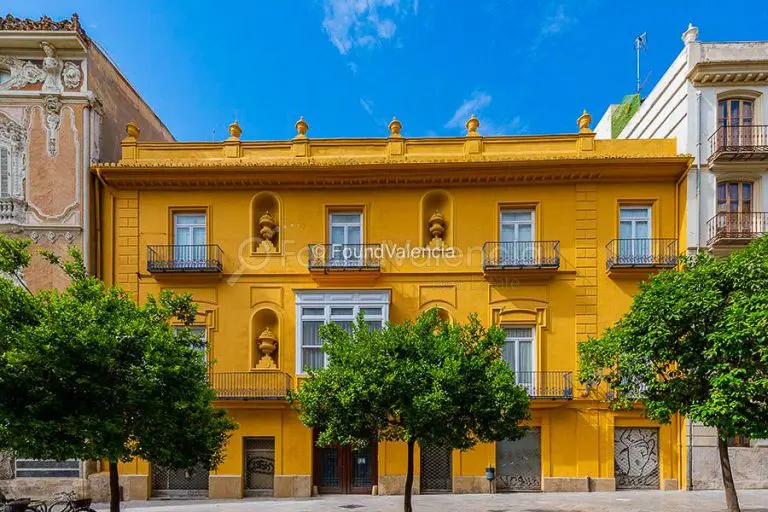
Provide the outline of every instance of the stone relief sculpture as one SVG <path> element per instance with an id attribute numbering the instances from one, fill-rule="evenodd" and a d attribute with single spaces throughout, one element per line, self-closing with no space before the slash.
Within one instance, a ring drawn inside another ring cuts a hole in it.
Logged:
<path id="1" fill-rule="evenodd" d="M 45 114 L 46 128 L 48 136 L 48 152 L 49 156 L 54 156 L 57 154 L 58 146 L 58 133 L 61 121 L 61 112 L 62 104 L 58 95 L 50 95 L 45 98 L 44 108 Z"/>
<path id="2" fill-rule="evenodd" d="M 63 67 L 63 62 L 57 56 L 55 48 L 49 43 L 43 40 L 41 47 L 45 55 L 42 62 L 42 68 L 44 76 L 42 91 L 50 93 L 59 93 L 63 90 L 61 78 L 61 74 Z"/>
<path id="3" fill-rule="evenodd" d="M 31 84 L 43 83 L 41 92 L 50 93 L 62 93 L 65 87 L 72 89 L 78 88 L 82 82 L 82 71 L 77 63 L 70 61 L 65 62 L 58 57 L 55 47 L 44 40 L 41 44 L 44 54 L 41 67 L 30 61 L 24 61 L 12 56 L 0 56 L 0 66 L 7 68 L 10 74 L 10 78 L 0 85 L 0 90 L 19 89 Z"/>
<path id="4" fill-rule="evenodd" d="M 64 63 L 62 74 L 63 83 L 65 87 L 70 89 L 74 89 L 79 87 L 82 79 L 82 74 L 79 67 L 75 63 L 68 61 Z"/>

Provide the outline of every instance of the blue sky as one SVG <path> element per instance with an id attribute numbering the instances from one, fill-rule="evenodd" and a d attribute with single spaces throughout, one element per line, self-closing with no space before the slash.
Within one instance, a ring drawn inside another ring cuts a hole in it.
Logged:
<path id="1" fill-rule="evenodd" d="M 480 117 L 482 134 L 522 134 L 574 132 L 581 109 L 589 109 L 596 123 L 608 104 L 634 91 L 635 76 L 634 37 L 646 30 L 649 35 L 648 49 L 642 56 L 643 75 L 651 72 L 645 91 L 649 91 L 682 48 L 680 35 L 691 21 L 700 28 L 700 40 L 768 40 L 768 12 L 763 1 L 729 0 L 725 11 L 722 1 L 692 1 L 406 0 L 315 0 L 187 1 L 133 0 L 125 1 L 1 0 L 0 13 L 34 18 L 46 14 L 58 19 L 77 11 L 89 35 L 101 44 L 179 140 L 224 139 L 227 126 L 236 116 L 244 130 L 243 139 L 285 139 L 295 135 L 293 125 L 301 114 L 307 119 L 313 137 L 384 136 L 393 114 L 402 121 L 404 136 L 459 135 L 470 112 Z"/>

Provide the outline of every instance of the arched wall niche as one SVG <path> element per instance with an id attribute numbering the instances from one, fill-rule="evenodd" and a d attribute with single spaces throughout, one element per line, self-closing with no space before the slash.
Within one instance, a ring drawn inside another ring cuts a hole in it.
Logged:
<path id="1" fill-rule="evenodd" d="M 255 370 L 276 370 L 280 368 L 282 338 L 280 317 L 278 313 L 270 308 L 262 308 L 253 313 L 252 319 L 252 325 L 250 341 L 250 367 Z"/>
<path id="2" fill-rule="evenodd" d="M 252 252 L 259 254 L 277 253 L 281 252 L 282 240 L 282 203 L 278 195 L 268 191 L 257 193 L 252 200 L 251 206 L 252 224 Z"/>
<path id="3" fill-rule="evenodd" d="M 422 196 L 420 214 L 420 246 L 441 247 L 451 247 L 454 243 L 454 226 L 455 222 L 453 198 L 447 191 L 438 189 L 429 191 Z"/>

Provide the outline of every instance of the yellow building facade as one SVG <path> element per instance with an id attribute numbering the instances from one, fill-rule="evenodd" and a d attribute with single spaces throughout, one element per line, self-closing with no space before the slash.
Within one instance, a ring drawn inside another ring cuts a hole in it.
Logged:
<path id="1" fill-rule="evenodd" d="M 404 488 L 407 452 L 404 443 L 383 443 L 361 451 L 313 447 L 313 432 L 301 424 L 284 397 L 303 377 L 305 368 L 325 365 L 316 329 L 328 320 L 347 325 L 361 309 L 374 326 L 410 319 L 433 306 L 448 320 L 461 322 L 474 312 L 485 325 L 500 325 L 508 335 L 504 354 L 531 397 L 530 433 L 523 441 L 482 444 L 465 453 L 436 447 L 416 447 L 416 492 L 497 492 L 521 490 L 580 491 L 628 488 L 684 489 L 685 452 L 680 419 L 662 427 L 645 420 L 639 411 L 611 412 L 601 391 L 584 389 L 576 380 L 578 342 L 601 332 L 626 312 L 640 281 L 659 268 L 674 266 L 684 214 L 684 176 L 691 161 L 676 154 L 673 140 L 595 140 L 587 113 L 578 119 L 578 134 L 481 137 L 477 118 L 469 118 L 466 136 L 451 138 L 403 138 L 400 121 L 392 120 L 388 137 L 369 139 L 313 139 L 303 118 L 296 125 L 296 137 L 281 141 L 240 141 L 241 128 L 233 123 L 228 140 L 208 143 L 142 143 L 138 126 L 129 125 L 119 162 L 97 165 L 97 256 L 99 277 L 132 292 L 140 301 L 165 289 L 192 294 L 200 309 L 195 328 L 206 338 L 218 403 L 240 424 L 226 448 L 226 458 L 215 472 L 174 472 L 138 460 L 121 466 L 124 494 L 128 500 L 175 494 L 227 497 L 251 495 L 308 496 L 314 492 L 400 494 Z M 495 480 L 485 480 L 487 467 L 495 468 Z"/>

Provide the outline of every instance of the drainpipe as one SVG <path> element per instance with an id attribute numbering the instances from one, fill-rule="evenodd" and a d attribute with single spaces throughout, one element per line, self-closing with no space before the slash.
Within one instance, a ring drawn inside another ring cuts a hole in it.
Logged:
<path id="1" fill-rule="evenodd" d="M 696 159 L 696 206 L 697 210 L 696 217 L 696 247 L 697 253 L 701 245 L 701 236 L 700 234 L 702 209 L 701 204 L 701 147 L 702 142 L 701 131 L 701 117 L 702 100 L 701 91 L 696 91 Z M 692 444 L 693 437 L 692 422 L 689 418 L 686 418 L 687 442 L 687 490 L 693 490 L 692 479 L 692 473 L 693 469 L 692 456 L 693 449 Z"/>
<path id="2" fill-rule="evenodd" d="M 696 229 L 696 246 L 697 252 L 701 245 L 701 237 L 700 233 L 702 208 L 701 207 L 701 143 L 701 109 L 702 102 L 701 91 L 697 91 L 696 94 L 697 112 L 696 117 L 697 133 L 696 156 L 696 198 L 697 206 Z"/>
<path id="3" fill-rule="evenodd" d="M 91 104 L 89 100 L 83 110 L 83 140 L 82 163 L 83 191 L 82 213 L 83 237 L 83 259 L 85 267 L 89 274 L 91 273 L 90 263 L 91 257 L 90 225 L 91 221 L 90 216 L 91 186 L 90 188 L 91 132 Z"/>

